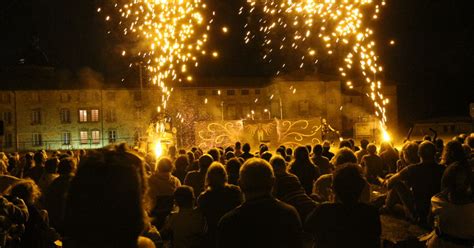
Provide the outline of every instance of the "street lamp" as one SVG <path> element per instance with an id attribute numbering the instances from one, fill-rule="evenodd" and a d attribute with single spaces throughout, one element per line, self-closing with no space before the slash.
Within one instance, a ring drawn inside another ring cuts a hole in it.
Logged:
<path id="1" fill-rule="evenodd" d="M 264 109 L 264 112 L 269 114 L 268 115 L 269 121 L 271 118 L 271 111 L 267 110 L 269 109 Z"/>
<path id="2" fill-rule="evenodd" d="M 253 121 L 254 119 L 254 114 L 255 114 L 254 110 L 251 110 L 251 117 Z"/>

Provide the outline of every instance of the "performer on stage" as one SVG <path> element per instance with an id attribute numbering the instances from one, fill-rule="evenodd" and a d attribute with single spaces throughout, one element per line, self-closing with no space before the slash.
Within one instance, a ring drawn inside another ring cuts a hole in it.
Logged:
<path id="1" fill-rule="evenodd" d="M 324 141 L 329 139 L 329 135 L 332 131 L 333 132 L 337 134 L 339 133 L 329 124 L 328 124 L 326 119 L 322 117 L 321 124 L 316 130 L 317 132 L 320 128 L 321 129 L 322 139 Z"/>

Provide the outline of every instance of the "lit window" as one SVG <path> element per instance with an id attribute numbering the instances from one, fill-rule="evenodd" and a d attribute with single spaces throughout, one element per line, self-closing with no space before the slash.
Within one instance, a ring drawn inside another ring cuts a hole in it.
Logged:
<path id="1" fill-rule="evenodd" d="M 108 133 L 108 137 L 109 143 L 114 143 L 116 142 L 117 134 L 116 130 L 109 130 Z"/>
<path id="2" fill-rule="evenodd" d="M 38 133 L 34 133 L 33 136 L 33 140 L 32 145 L 35 146 L 42 146 L 42 135 Z"/>
<path id="3" fill-rule="evenodd" d="M 100 142 L 100 131 L 97 130 L 93 130 L 91 134 L 93 135 L 91 135 L 92 137 L 92 143 L 95 144 L 99 144 Z"/>
<path id="4" fill-rule="evenodd" d="M 79 111 L 79 122 L 87 122 L 88 118 L 87 117 L 88 113 L 87 115 L 87 110 L 82 109 L 80 110 Z"/>
<path id="5" fill-rule="evenodd" d="M 71 143 L 71 133 L 69 132 L 65 132 L 62 134 L 61 141 L 62 139 L 62 144 L 65 145 L 70 145 Z"/>
<path id="6" fill-rule="evenodd" d="M 80 131 L 80 143 L 83 144 L 88 144 L 88 132 L 86 131 Z"/>
<path id="7" fill-rule="evenodd" d="M 98 122 L 99 120 L 99 111 L 98 109 L 95 109 L 91 110 L 91 121 L 94 122 Z"/>

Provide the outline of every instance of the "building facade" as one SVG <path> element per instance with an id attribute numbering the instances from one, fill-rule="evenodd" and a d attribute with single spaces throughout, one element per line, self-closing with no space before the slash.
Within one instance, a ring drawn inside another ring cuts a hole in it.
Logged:
<path id="1" fill-rule="evenodd" d="M 4 125 L 3 136 L 0 136 L 0 151 L 28 151 L 40 149 L 52 150 L 75 149 L 92 149 L 119 142 L 134 144 L 141 141 L 150 125 L 156 117 L 161 99 L 160 90 L 152 89 L 135 89 L 40 90 L 22 90 L 0 91 L 0 116 Z M 348 136 L 352 135 L 355 123 L 370 119 L 373 111 L 367 107 L 372 105 L 363 93 L 354 90 L 350 92 L 345 91 L 340 81 L 324 81 L 316 79 L 309 79 L 297 81 L 277 79 L 265 84 L 253 84 L 250 78 L 246 83 L 237 83 L 233 86 L 183 87 L 174 88 L 166 112 L 177 131 L 177 136 L 193 136 L 194 124 L 200 121 L 253 120 L 281 119 L 294 120 L 314 118 L 326 118 L 333 127 Z M 396 86 L 391 86 L 383 88 L 391 103 L 388 108 L 389 124 L 396 126 L 397 117 L 396 98 Z M 185 146 L 192 145 L 178 138 L 178 144 Z M 252 87 L 252 85 L 264 85 L 260 87 Z"/>

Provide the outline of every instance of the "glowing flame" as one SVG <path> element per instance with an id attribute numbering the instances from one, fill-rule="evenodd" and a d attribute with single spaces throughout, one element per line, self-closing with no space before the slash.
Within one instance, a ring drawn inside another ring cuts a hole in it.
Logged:
<path id="1" fill-rule="evenodd" d="M 391 142 L 392 139 L 390 135 L 386 129 L 384 128 L 381 129 L 382 137 L 383 142 Z"/>
<path id="2" fill-rule="evenodd" d="M 154 150 L 156 158 L 160 158 L 163 154 L 163 149 L 162 144 L 160 140 L 157 140 L 155 145 Z"/>

